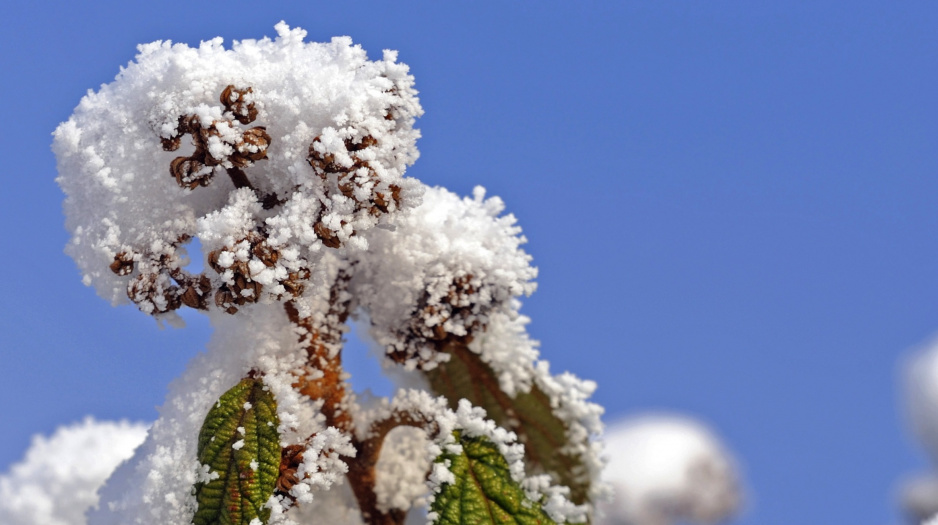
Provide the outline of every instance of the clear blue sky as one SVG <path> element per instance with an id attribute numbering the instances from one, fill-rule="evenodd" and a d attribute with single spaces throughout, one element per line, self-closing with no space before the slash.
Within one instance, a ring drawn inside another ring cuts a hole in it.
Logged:
<path id="1" fill-rule="evenodd" d="M 612 418 L 652 408 L 690 413 L 710 422 L 741 459 L 752 499 L 739 524 L 897 523 L 893 492 L 901 476 L 926 468 L 925 460 L 904 429 L 898 370 L 903 354 L 938 330 L 938 6 L 933 2 L 669 2 L 409 2 L 303 2 L 252 2 L 6 2 L 0 9 L 0 71 L 3 255 L 0 259 L 0 363 L 5 374 L 0 384 L 0 472 L 23 454 L 30 436 L 86 416 L 153 420 L 168 383 L 206 342 L 210 328 L 195 315 L 185 330 L 163 329 L 131 307 L 112 308 L 82 284 L 74 264 L 61 252 L 66 240 L 49 134 L 72 110 L 86 90 L 107 82 L 134 56 L 136 44 L 164 38 L 191 44 L 220 35 L 227 40 L 268 36 L 279 19 L 308 30 L 311 40 L 349 34 L 375 57 L 390 47 L 412 68 L 426 113 L 420 121 L 422 157 L 409 174 L 464 194 L 480 183 L 502 198 L 519 218 L 540 271 L 540 289 L 523 307 L 552 367 L 599 381 L 596 397 Z"/>

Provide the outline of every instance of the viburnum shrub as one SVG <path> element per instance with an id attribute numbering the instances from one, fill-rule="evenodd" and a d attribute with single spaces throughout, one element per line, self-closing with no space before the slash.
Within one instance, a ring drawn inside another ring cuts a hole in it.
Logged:
<path id="1" fill-rule="evenodd" d="M 422 112 L 408 70 L 390 50 L 374 62 L 346 37 L 326 43 L 305 43 L 306 32 L 279 23 L 277 39 L 243 40 L 226 49 L 218 38 L 194 47 L 162 41 L 139 46 L 139 54 L 111 83 L 85 95 L 72 116 L 55 130 L 54 143 L 71 240 L 66 250 L 78 263 L 84 282 L 116 305 L 128 301 L 159 320 L 178 325 L 182 307 L 208 314 L 215 330 L 209 346 L 170 387 L 169 395 L 143 446 L 111 476 L 88 522 L 100 524 L 399 524 L 410 518 L 446 524 L 588 522 L 599 495 L 601 408 L 587 400 L 596 385 L 568 374 L 552 375 L 526 331 L 519 298 L 534 292 L 536 273 L 513 215 L 503 215 L 503 202 L 478 187 L 465 199 L 403 175 L 417 157 L 415 120 Z M 343 336 L 350 318 L 367 325 L 399 390 L 389 399 L 354 393 L 342 368 Z M 192 247 L 200 245 L 203 271 L 190 269 Z"/>

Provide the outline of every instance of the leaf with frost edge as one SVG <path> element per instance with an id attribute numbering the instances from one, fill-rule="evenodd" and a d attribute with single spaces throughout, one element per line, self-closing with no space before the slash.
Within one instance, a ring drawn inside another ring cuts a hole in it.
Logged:
<path id="1" fill-rule="evenodd" d="M 263 507 L 274 491 L 279 472 L 281 449 L 278 431 L 279 421 L 274 398 L 261 379 L 247 377 L 223 394 L 207 415 L 200 431 L 198 443 L 198 458 L 201 464 L 208 465 L 213 480 L 196 483 L 195 490 L 198 508 L 193 520 L 193 525 L 249 525 L 255 518 L 266 524 L 269 519 L 270 509 Z"/>
<path id="2" fill-rule="evenodd" d="M 503 524 L 540 525 L 555 524 L 538 504 L 529 500 L 520 485 L 512 479 L 508 463 L 495 444 L 485 437 L 464 437 L 460 431 L 454 431 L 453 436 L 462 447 L 459 453 L 445 452 L 438 457 L 436 462 L 446 464 L 453 475 L 453 481 L 442 484 L 430 508 L 434 516 L 432 525 L 470 525 Z"/>
<path id="3" fill-rule="evenodd" d="M 473 405 L 482 407 L 498 425 L 514 431 L 525 446 L 525 459 L 529 472 L 545 472 L 551 475 L 557 483 L 570 488 L 570 500 L 577 505 L 589 501 L 589 483 L 577 478 L 577 474 L 586 469 L 582 457 L 561 452 L 567 443 L 566 426 L 562 420 L 553 413 L 549 396 L 536 385 L 532 385 L 530 392 L 518 393 L 513 397 L 501 390 L 495 372 L 476 354 L 463 345 L 454 344 L 446 348 L 452 358 L 426 373 L 433 391 L 446 397 L 454 410 L 459 399 L 468 399 Z"/>

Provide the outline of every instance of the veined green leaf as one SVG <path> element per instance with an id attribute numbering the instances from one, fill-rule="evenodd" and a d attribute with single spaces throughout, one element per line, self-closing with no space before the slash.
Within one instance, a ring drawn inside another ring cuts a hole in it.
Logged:
<path id="1" fill-rule="evenodd" d="M 217 473 L 218 477 L 206 483 L 196 483 L 195 490 L 198 508 L 193 521 L 194 525 L 247 525 L 255 518 L 266 524 L 271 511 L 263 506 L 274 492 L 279 472 L 281 449 L 278 431 L 279 421 L 273 396 L 265 387 L 262 379 L 247 377 L 223 394 L 207 415 L 200 432 L 198 444 L 198 459 L 204 465 L 208 465 L 211 473 Z"/>
<path id="2" fill-rule="evenodd" d="M 549 397 L 535 385 L 526 393 L 519 393 L 513 398 L 501 390 L 496 374 L 477 354 L 460 344 L 452 344 L 445 350 L 452 355 L 449 360 L 426 374 L 435 393 L 445 396 L 449 401 L 451 408 L 455 409 L 460 399 L 466 398 L 474 405 L 485 409 L 488 417 L 501 426 L 515 432 L 525 447 L 525 460 L 528 473 L 546 473 L 551 475 L 556 483 L 570 488 L 570 500 L 577 505 L 588 501 L 589 485 L 583 481 L 584 462 L 579 456 L 557 453 L 566 443 L 566 428 L 563 422 L 553 413 Z"/>
<path id="3" fill-rule="evenodd" d="M 555 523 L 543 510 L 540 504 L 528 500 L 519 484 L 511 478 L 508 463 L 493 443 L 484 437 L 464 437 L 457 431 L 453 434 L 462 446 L 462 454 L 443 453 L 436 462 L 448 461 L 450 470 L 456 479 L 453 483 L 444 484 L 434 500 L 431 509 L 437 515 L 433 525 L 546 525 Z"/>

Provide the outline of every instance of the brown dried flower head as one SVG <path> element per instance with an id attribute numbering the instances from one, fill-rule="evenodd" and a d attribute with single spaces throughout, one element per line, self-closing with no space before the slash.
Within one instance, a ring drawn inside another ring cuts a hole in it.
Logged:
<path id="1" fill-rule="evenodd" d="M 316 174 L 335 192 L 353 201 L 355 212 L 363 210 L 375 217 L 389 213 L 401 205 L 401 188 L 394 184 L 382 185 L 379 177 L 363 153 L 367 150 L 378 145 L 377 139 L 369 134 L 365 134 L 357 141 L 346 139 L 344 145 L 352 162 L 348 167 L 337 161 L 335 154 L 326 151 L 322 146 L 322 137 L 316 137 L 310 145 L 307 159 Z M 314 224 L 314 231 L 326 246 L 337 249 L 342 244 L 336 229 L 324 223 L 321 216 Z M 339 226 L 345 226 L 346 222 L 341 222 Z"/>
<path id="2" fill-rule="evenodd" d="M 403 345 L 396 345 L 388 350 L 388 356 L 396 362 L 402 364 L 411 359 L 417 359 L 420 367 L 428 366 L 432 368 L 438 360 L 440 352 L 452 343 L 469 344 L 473 339 L 475 334 L 485 329 L 476 299 L 480 290 L 481 283 L 477 282 L 470 273 L 457 278 L 450 284 L 446 293 L 441 297 L 433 297 L 428 290 L 421 300 L 408 325 L 400 335 Z M 458 327 L 455 331 L 447 327 Z"/>
<path id="3" fill-rule="evenodd" d="M 256 119 L 258 112 L 252 100 L 252 88 L 237 89 L 234 85 L 228 85 L 219 97 L 228 118 L 213 121 L 206 126 L 196 115 L 184 115 L 179 117 L 175 133 L 171 137 L 161 139 L 163 150 L 174 151 L 180 147 L 182 135 L 191 135 L 195 150 L 191 156 L 175 158 L 170 165 L 170 173 L 181 187 L 191 189 L 210 184 L 214 176 L 216 167 L 227 169 L 236 187 L 251 186 L 244 174 L 236 171 L 251 166 L 255 162 L 266 158 L 271 139 L 264 126 L 258 126 L 243 131 L 234 123 L 249 124 Z"/>

